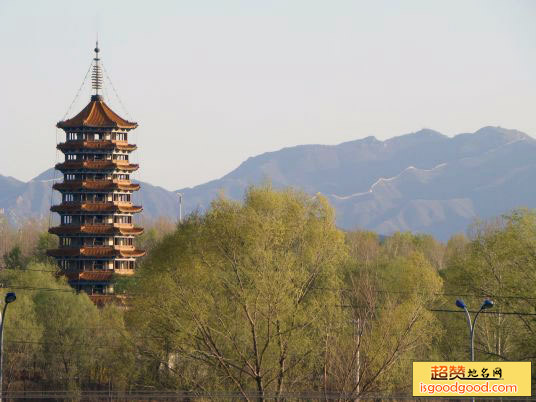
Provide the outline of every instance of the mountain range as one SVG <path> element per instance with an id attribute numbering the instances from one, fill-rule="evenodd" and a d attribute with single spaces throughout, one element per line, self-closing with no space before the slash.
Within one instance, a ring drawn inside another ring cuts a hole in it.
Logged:
<path id="1" fill-rule="evenodd" d="M 410 231 L 431 234 L 441 240 L 446 240 L 453 234 L 464 231 L 475 218 L 487 218 L 499 215 L 517 207 L 536 207 L 536 192 L 533 181 L 536 176 L 536 140 L 522 132 L 498 127 L 485 127 L 473 133 L 465 133 L 450 137 L 428 128 L 382 141 L 371 137 L 334 145 L 302 145 L 265 153 L 248 159 L 237 168 L 221 178 L 190 188 L 184 188 L 173 192 L 147 183 L 141 183 L 142 189 L 133 201 L 144 206 L 143 218 L 150 219 L 162 216 L 176 220 L 178 215 L 178 192 L 183 195 L 183 213 L 206 209 L 214 198 L 222 194 L 232 199 L 241 199 L 247 186 L 270 181 L 275 188 L 294 187 L 311 194 L 322 193 L 336 209 L 338 227 L 345 229 L 370 229 L 386 236 L 397 231 Z M 0 175 L 0 209 L 10 221 L 16 223 L 27 217 L 47 217 L 52 193 L 54 202 L 58 201 L 58 193 L 50 191 L 54 176 L 59 180 L 59 174 L 50 169 L 27 183 Z"/>

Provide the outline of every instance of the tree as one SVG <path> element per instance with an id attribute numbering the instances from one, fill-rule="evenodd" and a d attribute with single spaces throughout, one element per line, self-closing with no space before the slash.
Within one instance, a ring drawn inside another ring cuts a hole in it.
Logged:
<path id="1" fill-rule="evenodd" d="M 384 246 L 384 256 L 390 259 L 400 257 L 408 256 L 415 252 L 419 252 L 423 254 L 434 267 L 438 270 L 443 269 L 443 259 L 445 250 L 445 246 L 439 242 L 430 235 L 422 234 L 413 234 L 409 232 L 397 232 L 385 239 Z"/>
<path id="2" fill-rule="evenodd" d="M 214 202 L 205 216 L 191 216 L 171 235 L 155 248 L 142 267 L 134 292 L 138 295 L 131 313 L 131 322 L 137 332 L 156 335 L 159 340 L 145 342 L 142 348 L 145 356 L 178 381 L 177 386 L 196 389 L 234 388 L 249 400 L 252 389 L 260 399 L 269 391 L 279 397 L 286 390 L 309 389 L 311 381 L 320 375 L 322 354 L 318 345 L 339 310 L 337 290 L 340 286 L 337 269 L 346 253 L 343 234 L 335 227 L 333 211 L 322 197 L 311 198 L 305 194 L 290 190 L 277 192 L 266 186 L 248 190 L 243 204 L 221 199 Z M 162 372 L 159 368 L 151 377 L 156 381 L 162 381 Z"/>
<path id="3" fill-rule="evenodd" d="M 24 258 L 23 258 L 21 249 L 18 245 L 13 247 L 10 251 L 4 254 L 3 257 L 4 264 L 6 269 L 21 269 L 25 264 Z"/>
<path id="4" fill-rule="evenodd" d="M 366 396 L 376 392 L 386 395 L 390 392 L 409 392 L 411 385 L 407 373 L 411 371 L 411 360 L 429 359 L 436 341 L 441 335 L 441 329 L 437 320 L 429 310 L 430 305 L 437 299 L 442 286 L 442 281 L 435 269 L 422 254 L 416 253 L 386 261 L 379 253 L 376 261 L 369 268 L 358 261 L 350 261 L 345 282 L 344 303 L 345 313 L 325 340 L 325 391 L 340 394 L 342 399 L 354 398 L 358 396 Z"/>
<path id="5" fill-rule="evenodd" d="M 84 293 L 76 294 L 63 278 L 56 278 L 53 274 L 55 267 L 50 265 L 33 263 L 20 270 L 8 270 L 0 272 L 0 280 L 4 288 L 14 288 L 17 293 L 17 299 L 8 309 L 4 335 L 5 358 L 4 363 L 4 389 L 10 391 L 39 389 L 66 390 L 76 392 L 85 388 L 109 389 L 113 387 L 120 389 L 127 389 L 131 382 L 131 378 L 135 372 L 132 368 L 135 355 L 125 329 L 121 310 L 109 305 L 100 311 Z"/>
<path id="6" fill-rule="evenodd" d="M 58 237 L 47 232 L 43 232 L 39 234 L 38 239 L 32 254 L 32 259 L 37 262 L 43 263 L 47 263 L 51 265 L 55 264 L 54 258 L 48 256 L 46 253 L 48 249 L 53 249 L 58 247 Z"/>
<path id="7" fill-rule="evenodd" d="M 536 212 L 524 209 L 520 209 L 497 219 L 475 223 L 472 228 L 471 240 L 462 247 L 458 247 L 461 251 L 449 258 L 449 265 L 444 274 L 447 286 L 447 293 L 473 296 L 462 296 L 469 305 L 477 309 L 486 297 L 493 299 L 496 305 L 494 309 L 481 317 L 475 331 L 475 347 L 477 359 L 493 359 L 520 360 L 536 357 L 536 345 L 532 340 L 536 334 L 536 321 L 530 316 L 497 314 L 501 311 L 527 313 L 534 313 L 533 301 L 536 296 L 535 284 L 536 280 Z M 447 339 L 454 341 L 442 347 L 449 356 L 467 356 L 466 341 L 460 341 L 462 348 L 458 347 L 457 335 L 453 333 Z M 450 329 L 460 328 L 466 337 L 465 321 L 459 317 L 442 317 Z"/>
<path id="8" fill-rule="evenodd" d="M 378 256 L 380 255 L 381 249 L 380 240 L 378 234 L 370 231 L 355 231 L 346 233 L 346 242 L 348 246 L 350 254 L 355 260 L 357 262 L 367 268 L 369 268 L 373 262 L 378 262 Z"/>

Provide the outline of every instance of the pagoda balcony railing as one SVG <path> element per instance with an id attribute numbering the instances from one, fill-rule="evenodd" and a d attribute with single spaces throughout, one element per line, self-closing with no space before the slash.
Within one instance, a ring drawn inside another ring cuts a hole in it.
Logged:
<path id="1" fill-rule="evenodd" d="M 98 205 L 107 204 L 117 206 L 121 206 L 125 207 L 132 206 L 132 202 L 130 201 L 111 201 L 103 199 L 104 200 L 88 200 L 76 201 L 78 200 L 72 201 L 65 201 L 57 205 L 70 206 L 77 206 L 83 204 L 87 205 L 91 205 L 95 204 Z"/>

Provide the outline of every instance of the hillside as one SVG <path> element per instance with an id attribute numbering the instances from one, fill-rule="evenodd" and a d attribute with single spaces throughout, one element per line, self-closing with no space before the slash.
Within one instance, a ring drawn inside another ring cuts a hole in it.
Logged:
<path id="1" fill-rule="evenodd" d="M 366 228 L 387 235 L 397 231 L 411 231 L 429 233 L 443 240 L 455 233 L 464 231 L 474 219 L 495 216 L 519 206 L 536 207 L 536 193 L 531 179 L 536 172 L 536 140 L 519 131 L 486 126 L 476 132 L 449 137 L 432 130 L 424 130 L 382 141 L 369 137 L 332 146 L 320 145 L 304 145 L 267 153 L 248 159 L 235 170 L 220 179 L 196 187 L 178 190 L 184 194 L 187 210 L 206 208 L 210 201 L 222 191 L 230 198 L 240 199 L 247 185 L 258 184 L 269 178 L 275 187 L 290 186 L 300 188 L 311 194 L 323 193 L 337 210 L 337 224 L 344 229 Z"/>
<path id="2" fill-rule="evenodd" d="M 142 189 L 135 197 L 135 202 L 144 206 L 143 219 L 165 216 L 175 220 L 178 215 L 178 192 L 183 193 L 183 211 L 204 210 L 214 198 L 223 192 L 228 198 L 241 199 L 247 186 L 269 180 L 277 189 L 289 186 L 302 189 L 310 194 L 323 193 L 337 210 L 337 224 L 344 229 L 366 228 L 387 235 L 397 231 L 412 231 L 432 234 L 440 239 L 445 240 L 454 233 L 464 231 L 474 219 L 495 216 L 519 206 L 536 207 L 536 191 L 531 181 L 536 174 L 536 140 L 519 131 L 487 126 L 474 133 L 465 133 L 450 137 L 428 129 L 382 141 L 371 137 L 335 145 L 303 145 L 265 153 L 248 159 L 236 169 L 219 179 L 190 188 L 179 189 L 176 193 L 142 182 Z M 10 221 L 16 223 L 28 216 L 47 217 L 51 194 L 50 187 L 55 173 L 50 169 L 27 183 L 8 177 L 0 176 L 0 208 Z"/>

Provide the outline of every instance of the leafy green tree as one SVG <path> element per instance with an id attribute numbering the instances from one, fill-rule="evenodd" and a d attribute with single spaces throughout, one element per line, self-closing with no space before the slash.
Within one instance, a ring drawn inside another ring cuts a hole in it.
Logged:
<path id="1" fill-rule="evenodd" d="M 4 254 L 3 257 L 4 264 L 6 269 L 22 269 L 25 264 L 25 260 L 22 254 L 21 248 L 18 245 L 13 247 L 10 251 Z"/>
<path id="2" fill-rule="evenodd" d="M 136 332 L 156 336 L 158 340 L 143 342 L 141 347 L 157 368 L 164 367 L 170 375 L 178 378 L 176 385 L 188 388 L 237 389 L 247 400 L 252 389 L 261 399 L 268 391 L 279 395 L 286 390 L 309 389 L 311 380 L 321 372 L 322 353 L 318 345 L 330 323 L 337 316 L 339 299 L 336 291 L 340 286 L 337 269 L 346 253 L 343 235 L 335 226 L 333 211 L 324 199 L 289 190 L 277 192 L 267 186 L 248 190 L 243 204 L 221 199 L 214 202 L 205 216 L 192 216 L 158 246 L 142 267 L 134 292 L 138 295 L 130 314 Z M 160 370 L 152 379 L 162 382 Z"/>
<path id="3" fill-rule="evenodd" d="M 376 261 L 369 266 L 362 264 L 357 260 L 350 261 L 347 273 L 344 297 L 345 314 L 326 340 L 325 379 L 325 389 L 334 392 L 342 392 L 342 399 L 379 393 L 386 395 L 391 392 L 398 394 L 405 392 L 410 394 L 411 390 L 410 378 L 406 374 L 411 371 L 411 360 L 430 359 L 435 344 L 442 334 L 439 322 L 429 310 L 430 305 L 435 302 L 442 287 L 442 281 L 436 270 L 420 252 L 389 260 L 384 259 L 380 251 Z"/>
<path id="4" fill-rule="evenodd" d="M 520 360 L 536 356 L 536 345 L 533 341 L 536 329 L 536 321 L 531 316 L 496 314 L 500 311 L 530 313 L 535 311 L 533 302 L 536 296 L 536 213 L 522 208 L 500 218 L 484 222 L 477 222 L 472 229 L 472 237 L 458 253 L 449 259 L 449 265 L 443 274 L 447 285 L 447 294 L 459 294 L 473 310 L 478 310 L 484 298 L 492 298 L 496 305 L 489 313 L 481 316 L 476 328 L 475 345 L 477 359 L 493 359 Z M 443 352 L 452 357 L 467 356 L 467 331 L 463 317 L 452 316 L 442 318 L 452 333 L 448 338 L 451 342 L 443 347 Z M 448 300 L 451 306 L 454 300 Z M 454 334 L 456 328 L 459 335 Z"/>
<path id="5" fill-rule="evenodd" d="M 383 246 L 384 250 L 383 255 L 390 259 L 401 257 L 408 256 L 415 252 L 419 252 L 423 254 L 434 267 L 439 270 L 443 268 L 443 261 L 445 246 L 439 242 L 430 235 L 422 234 L 413 234 L 409 232 L 398 232 L 386 238 Z"/>
<path id="6" fill-rule="evenodd" d="M 39 234 L 37 243 L 33 251 L 32 256 L 32 260 L 42 263 L 46 263 L 51 265 L 55 265 L 55 260 L 47 255 L 46 252 L 49 249 L 53 249 L 58 247 L 58 237 L 47 232 L 43 232 Z"/>
<path id="7" fill-rule="evenodd" d="M 5 356 L 4 373 L 5 389 L 10 390 L 52 389 L 76 392 L 89 387 L 127 389 L 131 381 L 133 360 L 135 355 L 123 321 L 123 312 L 114 306 L 108 306 L 100 311 L 91 301 L 85 293 L 76 294 L 63 278 L 56 278 L 52 273 L 56 268 L 50 265 L 33 263 L 20 270 L 7 270 L 0 272 L 0 281 L 7 290 L 13 288 L 17 294 L 17 299 L 9 308 L 6 315 L 4 346 Z"/>
<path id="8" fill-rule="evenodd" d="M 370 268 L 373 263 L 378 263 L 378 258 L 381 252 L 381 248 L 380 239 L 377 233 L 366 231 L 352 231 L 346 233 L 346 242 L 348 246 L 349 252 L 352 258 L 361 265 L 366 268 Z"/>

